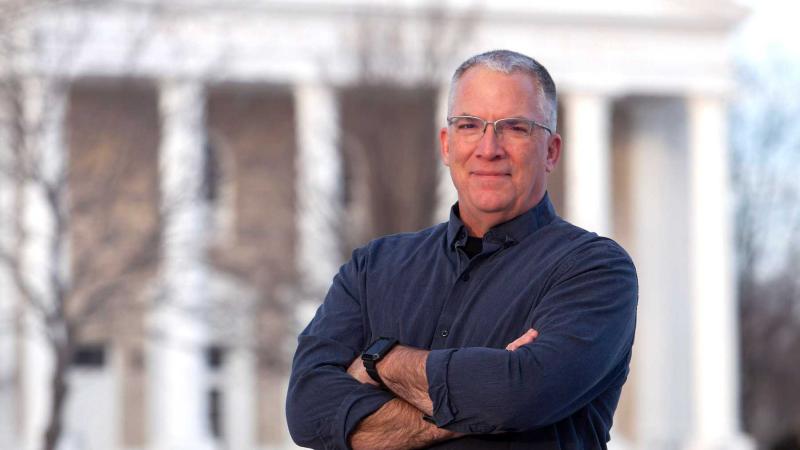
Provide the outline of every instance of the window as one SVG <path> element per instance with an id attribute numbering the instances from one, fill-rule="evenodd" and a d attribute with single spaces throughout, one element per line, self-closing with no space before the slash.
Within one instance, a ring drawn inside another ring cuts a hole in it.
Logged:
<path id="1" fill-rule="evenodd" d="M 211 346 L 206 349 L 206 361 L 208 368 L 213 370 L 217 370 L 221 369 L 224 363 L 224 357 L 225 351 L 223 347 L 219 346 Z"/>
<path id="2" fill-rule="evenodd" d="M 86 344 L 82 345 L 79 345 L 72 357 L 72 364 L 79 367 L 94 368 L 102 368 L 105 364 L 105 348 L 103 344 Z"/>
<path id="3" fill-rule="evenodd" d="M 209 399 L 209 424 L 213 438 L 220 439 L 223 437 L 222 420 L 222 393 L 217 388 L 213 388 L 208 391 Z"/>

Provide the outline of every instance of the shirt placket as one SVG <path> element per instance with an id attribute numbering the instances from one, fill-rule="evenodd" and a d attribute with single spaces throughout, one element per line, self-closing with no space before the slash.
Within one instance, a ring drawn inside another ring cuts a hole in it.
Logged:
<path id="1" fill-rule="evenodd" d="M 502 247 L 496 243 L 484 240 L 483 251 L 470 260 L 459 246 L 455 250 L 458 260 L 456 276 L 451 287 L 449 295 L 445 301 L 435 328 L 435 334 L 432 340 L 431 349 L 441 349 L 451 347 L 450 342 L 454 326 L 459 326 L 455 322 L 456 316 L 464 301 L 468 301 L 468 292 L 471 284 L 477 282 L 476 273 L 492 254 L 498 251 Z"/>

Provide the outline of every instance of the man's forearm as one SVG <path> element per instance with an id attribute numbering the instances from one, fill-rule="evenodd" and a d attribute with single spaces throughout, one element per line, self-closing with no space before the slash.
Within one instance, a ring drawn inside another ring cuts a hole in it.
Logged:
<path id="1" fill-rule="evenodd" d="M 432 403 L 428 391 L 428 384 L 426 372 L 426 362 L 429 351 L 398 345 L 378 364 L 377 369 L 386 387 L 398 396 L 419 410 L 428 415 L 432 415 Z"/>
<path id="2" fill-rule="evenodd" d="M 373 450 L 380 449 L 391 450 L 398 449 L 411 449 L 425 447 L 437 442 L 459 437 L 460 435 L 427 422 L 422 419 L 422 412 L 410 404 L 401 399 L 393 399 L 386 403 L 379 409 L 361 421 L 350 437 L 350 444 L 354 450 L 365 449 Z"/>

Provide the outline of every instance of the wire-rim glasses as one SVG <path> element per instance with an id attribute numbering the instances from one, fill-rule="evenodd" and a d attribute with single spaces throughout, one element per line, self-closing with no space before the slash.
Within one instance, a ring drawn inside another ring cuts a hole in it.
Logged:
<path id="1" fill-rule="evenodd" d="M 462 115 L 446 117 L 448 125 L 453 127 L 455 135 L 459 138 L 467 142 L 474 142 L 480 140 L 485 133 L 488 125 L 492 124 L 496 137 L 499 139 L 507 138 L 518 141 L 527 140 L 531 135 L 536 127 L 542 128 L 552 135 L 552 130 L 548 127 L 536 121 L 528 119 L 515 117 L 499 119 L 495 121 L 488 121 L 476 116 Z"/>

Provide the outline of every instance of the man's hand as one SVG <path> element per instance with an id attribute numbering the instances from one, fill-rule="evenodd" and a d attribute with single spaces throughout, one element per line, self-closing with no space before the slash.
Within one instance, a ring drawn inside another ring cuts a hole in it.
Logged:
<path id="1" fill-rule="evenodd" d="M 528 344 L 534 341 L 538 336 L 538 331 L 532 328 L 510 343 L 506 346 L 506 350 L 510 351 L 514 351 L 523 345 Z"/>
<path id="2" fill-rule="evenodd" d="M 360 355 L 353 360 L 347 370 L 348 375 L 349 374 L 358 381 L 363 384 L 370 384 L 374 386 L 380 386 L 367 372 L 364 366 Z"/>
<path id="3" fill-rule="evenodd" d="M 436 426 L 423 420 L 421 412 L 401 399 L 396 398 L 386 403 L 378 410 L 361 421 L 349 438 L 350 444 L 354 450 L 404 450 L 427 447 L 434 443 L 456 438 L 463 436 L 463 434 L 436 427 Z"/>

